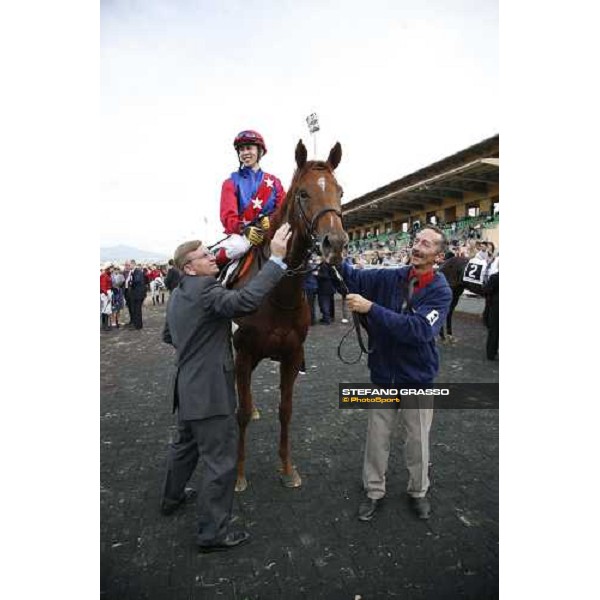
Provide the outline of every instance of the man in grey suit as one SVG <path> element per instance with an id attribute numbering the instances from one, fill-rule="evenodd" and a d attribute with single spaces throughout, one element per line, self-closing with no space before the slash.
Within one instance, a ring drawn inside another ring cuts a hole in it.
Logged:
<path id="1" fill-rule="evenodd" d="M 184 243 L 177 248 L 174 258 L 176 267 L 184 274 L 180 283 L 173 292 L 168 304 L 162 340 L 175 346 L 177 358 L 177 371 L 174 383 L 174 410 L 178 409 L 178 438 L 170 447 L 161 507 L 163 514 L 170 514 L 194 494 L 184 487 L 192 475 L 199 459 L 203 462 L 203 472 L 198 497 L 199 522 L 196 542 L 201 552 L 231 549 L 249 539 L 247 531 L 229 531 L 235 485 L 238 439 L 238 427 L 235 413 L 237 404 L 234 380 L 234 366 L 231 342 L 231 319 L 255 311 L 264 297 L 283 276 L 287 267 L 283 261 L 291 234 L 288 224 L 284 224 L 275 233 L 271 242 L 271 257 L 252 281 L 240 290 L 226 290 L 214 277 L 218 272 L 215 257 L 198 241 Z"/>

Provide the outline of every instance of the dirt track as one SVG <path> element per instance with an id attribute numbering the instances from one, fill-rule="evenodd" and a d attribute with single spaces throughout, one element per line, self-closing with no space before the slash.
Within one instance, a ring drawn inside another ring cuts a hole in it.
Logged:
<path id="1" fill-rule="evenodd" d="M 403 599 L 473 598 L 478 600 L 498 597 L 498 410 L 441 410 L 435 414 L 431 440 L 433 518 L 421 523 L 410 513 L 403 493 L 407 482 L 399 439 L 393 440 L 387 499 L 381 511 L 370 524 L 357 521 L 355 514 L 362 496 L 360 480 L 367 411 L 337 409 L 337 382 L 368 382 L 366 359 L 353 366 L 343 365 L 336 356 L 337 344 L 349 325 L 316 326 L 311 329 L 306 346 L 308 374 L 300 377 L 296 387 L 292 433 L 294 462 L 303 478 L 303 487 L 294 491 L 280 487 L 277 473 L 278 418 L 277 413 L 278 364 L 267 361 L 258 366 L 252 387 L 263 418 L 250 424 L 247 469 L 249 489 L 235 499 L 235 511 L 252 535 L 252 542 L 230 552 L 199 556 L 194 547 L 195 509 L 189 505 L 179 514 L 163 518 L 157 510 L 169 439 L 174 432 L 174 421 L 165 392 L 173 355 L 173 349 L 159 341 L 165 307 L 145 306 L 143 331 L 117 330 L 101 335 L 101 597 L 108 599 L 250 598 Z M 498 382 L 498 363 L 485 360 L 485 331 L 477 315 L 456 313 L 454 326 L 458 344 L 441 347 L 442 365 L 439 382 Z M 354 342 L 345 349 L 351 356 L 357 349 Z"/>

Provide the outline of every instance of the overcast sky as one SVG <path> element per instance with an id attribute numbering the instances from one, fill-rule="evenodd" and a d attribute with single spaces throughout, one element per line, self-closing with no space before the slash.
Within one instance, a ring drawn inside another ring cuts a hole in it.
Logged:
<path id="1" fill-rule="evenodd" d="M 294 148 L 302 137 L 312 158 L 312 141 L 304 118 L 315 111 L 322 126 L 317 138 L 317 157 L 325 159 L 332 145 L 339 140 L 344 152 L 337 174 L 347 201 L 498 133 L 498 8 L 496 0 L 348 0 L 344 2 L 271 0 L 254 1 L 156 0 L 101 0 L 101 157 L 102 246 L 125 244 L 170 255 L 180 242 L 195 237 L 211 243 L 220 238 L 219 203 L 221 183 L 238 166 L 232 139 L 241 129 L 256 129 L 265 137 L 269 152 L 262 162 L 263 169 L 278 176 L 287 189 L 294 169 Z"/>

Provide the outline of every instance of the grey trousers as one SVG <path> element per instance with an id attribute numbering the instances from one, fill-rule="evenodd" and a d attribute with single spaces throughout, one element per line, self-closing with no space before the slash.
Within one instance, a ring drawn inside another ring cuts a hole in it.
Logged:
<path id="1" fill-rule="evenodd" d="M 206 419 L 185 421 L 178 420 L 178 439 L 170 445 L 165 479 L 163 489 L 163 499 L 175 501 L 182 497 L 186 485 L 193 473 L 199 460 L 203 463 L 203 472 L 198 493 L 198 523 L 197 544 L 206 545 L 220 541 L 226 534 L 232 511 L 236 476 L 238 439 L 239 433 L 236 415 L 210 417 Z"/>
<path id="2" fill-rule="evenodd" d="M 425 497 L 429 487 L 428 467 L 429 463 L 429 433 L 431 426 L 433 414 L 433 408 L 414 409 L 369 409 L 367 433 L 363 470 L 363 485 L 368 497 L 372 499 L 379 499 L 385 496 L 386 475 L 390 450 L 390 440 L 392 432 L 400 419 L 404 431 L 405 449 L 405 461 L 409 476 L 407 491 L 411 497 Z"/>

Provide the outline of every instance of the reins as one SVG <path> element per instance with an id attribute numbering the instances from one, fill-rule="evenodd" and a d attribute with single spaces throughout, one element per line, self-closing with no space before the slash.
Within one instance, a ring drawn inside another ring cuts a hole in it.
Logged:
<path id="1" fill-rule="evenodd" d="M 358 363 L 363 354 L 372 354 L 376 348 L 370 344 L 369 333 L 366 314 L 361 314 L 356 312 L 352 312 L 353 324 L 343 336 L 338 345 L 337 352 L 339 359 L 345 364 L 354 364 Z M 355 329 L 360 349 L 360 353 L 356 359 L 352 361 L 345 360 L 341 353 L 341 349 L 344 342 L 353 329 Z M 411 277 L 406 284 L 407 289 L 401 312 L 413 312 L 412 300 L 414 292 L 414 288 L 418 280 L 416 277 Z M 336 266 L 331 267 L 337 279 L 342 297 L 342 302 L 344 302 L 349 290 Z M 361 326 L 365 330 L 367 337 L 367 343 L 365 346 L 361 330 Z"/>
<path id="2" fill-rule="evenodd" d="M 339 359 L 345 364 L 355 364 L 360 361 L 363 354 L 372 354 L 374 351 L 374 347 L 369 347 L 369 334 L 366 315 L 362 314 L 352 311 L 353 327 L 349 328 L 340 341 L 338 345 L 337 352 Z M 352 361 L 348 361 L 344 359 L 341 353 L 342 346 L 345 340 L 352 331 L 353 328 L 355 330 L 360 350 L 360 353 L 356 359 Z M 342 302 L 344 302 L 349 291 L 347 286 L 336 266 L 332 266 L 332 270 L 336 277 L 342 297 Z M 367 344 L 365 345 L 360 327 L 364 328 L 367 336 Z"/>

